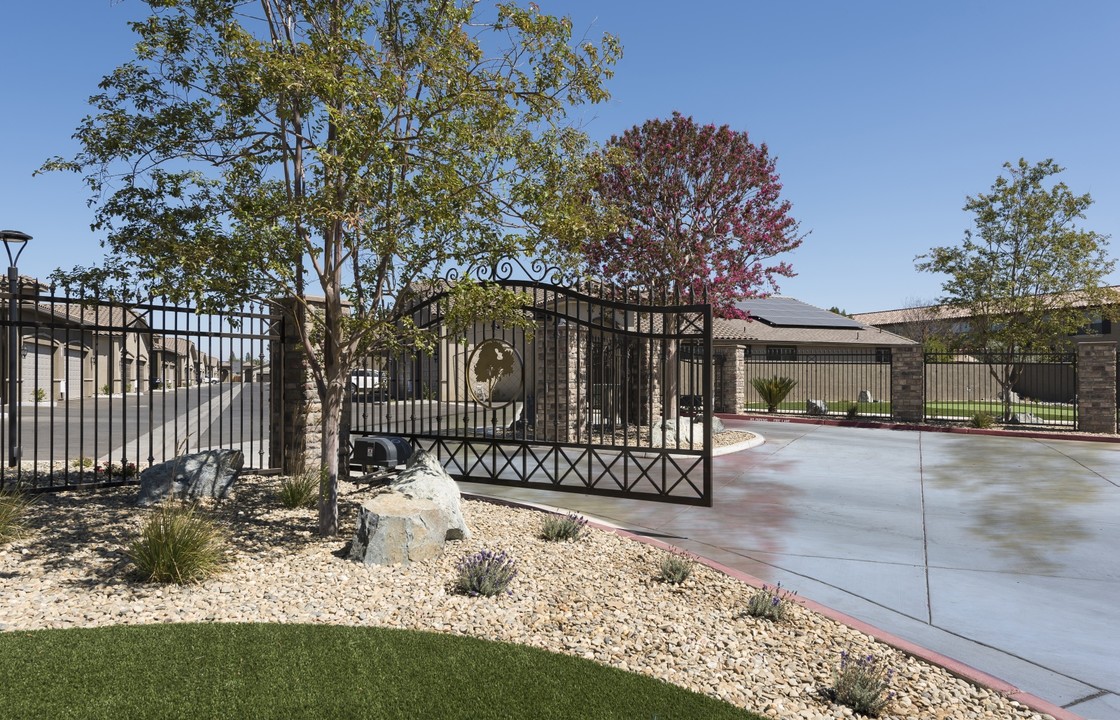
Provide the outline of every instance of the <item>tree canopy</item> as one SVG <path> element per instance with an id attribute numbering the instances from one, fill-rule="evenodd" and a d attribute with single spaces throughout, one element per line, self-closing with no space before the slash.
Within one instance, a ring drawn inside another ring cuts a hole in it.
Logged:
<path id="1" fill-rule="evenodd" d="M 1079 226 L 1092 202 L 1090 194 L 1075 195 L 1065 183 L 1053 179 L 1064 170 L 1049 158 L 1033 165 L 1021 158 L 1016 164 L 1008 163 L 988 192 L 968 197 L 964 209 L 974 215 L 975 230 L 967 230 L 960 245 L 935 247 L 915 260 L 918 270 L 945 275 L 942 304 L 966 310 L 968 325 L 959 345 L 988 352 L 993 376 L 1002 384 L 1007 414 L 1011 389 L 1021 372 L 1023 352 L 1061 348 L 1087 323 L 1087 311 L 1098 307 L 1111 314 L 1119 298 L 1102 283 L 1116 264 L 1107 254 L 1107 237 Z"/>
<path id="2" fill-rule="evenodd" d="M 608 34 L 597 43 L 572 38 L 572 22 L 508 2 L 489 8 L 464 0 L 146 0 L 151 16 L 132 25 L 138 35 L 134 58 L 105 77 L 91 103 L 95 110 L 75 131 L 81 149 L 73 159 L 54 158 L 43 169 L 73 170 L 85 176 L 95 210 L 94 229 L 104 233 L 108 256 L 103 265 L 60 273 L 62 281 L 134 287 L 210 305 L 250 298 L 287 298 L 305 308 L 308 289 L 324 298 L 315 311 L 296 315 L 324 410 L 323 465 L 329 469 L 329 490 L 320 501 L 320 530 L 328 534 L 337 530 L 338 424 L 350 366 L 374 350 L 406 348 L 432 341 L 411 330 L 403 303 L 407 286 L 437 277 L 447 267 L 464 267 L 498 257 L 572 251 L 585 236 L 599 232 L 587 196 L 598 162 L 585 137 L 565 120 L 569 106 L 602 101 L 621 46 Z M 480 297 L 461 281 L 464 313 Z"/>
<path id="3" fill-rule="evenodd" d="M 605 166 L 594 188 L 600 200 L 619 215 L 619 230 L 591 239 L 584 252 L 591 271 L 664 294 L 681 293 L 698 298 L 706 296 L 718 314 L 732 317 L 743 316 L 733 303 L 744 298 L 765 296 L 777 289 L 776 278 L 793 276 L 791 265 L 773 258 L 798 247 L 802 240 L 797 223 L 790 215 L 791 204 L 780 197 L 782 186 L 766 145 L 754 145 L 746 132 L 735 131 L 726 126 L 703 125 L 676 112 L 667 120 L 653 119 L 611 138 L 603 155 Z"/>

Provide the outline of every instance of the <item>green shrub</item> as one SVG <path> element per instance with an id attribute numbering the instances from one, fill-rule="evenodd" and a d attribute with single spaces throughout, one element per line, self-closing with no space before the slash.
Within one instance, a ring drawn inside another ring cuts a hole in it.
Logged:
<path id="1" fill-rule="evenodd" d="M 846 418 L 849 420 L 857 420 L 859 413 L 859 407 L 858 403 L 854 403 L 849 405 L 846 411 Z"/>
<path id="2" fill-rule="evenodd" d="M 46 390 L 43 388 L 36 388 L 34 392 L 34 401 L 38 403 L 46 400 Z"/>
<path id="3" fill-rule="evenodd" d="M 278 494 L 281 504 L 288 508 L 295 508 L 314 507 L 319 494 L 320 478 L 320 473 L 312 471 L 303 471 L 284 478 L 281 481 Z"/>
<path id="4" fill-rule="evenodd" d="M 127 554 L 135 565 L 138 573 L 143 579 L 151 582 L 185 584 L 202 581 L 218 573 L 223 563 L 224 539 L 216 526 L 208 519 L 198 514 L 194 507 L 168 501 L 155 510 L 141 529 L 139 537 L 128 547 Z"/>
<path id="5" fill-rule="evenodd" d="M 826 693 L 830 699 L 851 708 L 855 712 L 874 717 L 883 712 L 894 698 L 894 693 L 889 690 L 889 684 L 894 670 L 883 666 L 874 655 L 868 654 L 854 659 L 847 651 L 841 653 L 841 660 L 839 670 L 835 672 L 833 685 Z"/>
<path id="6" fill-rule="evenodd" d="M 776 412 L 778 407 L 797 383 L 794 379 L 782 376 L 775 376 L 768 378 L 752 378 L 751 384 L 767 406 L 767 411 L 771 413 Z"/>
<path id="7" fill-rule="evenodd" d="M 578 540 L 586 531 L 587 520 L 574 514 L 569 514 L 565 516 L 553 515 L 547 516 L 542 524 L 541 531 L 541 537 L 549 541 Z"/>
<path id="8" fill-rule="evenodd" d="M 760 589 L 755 591 L 748 600 L 746 613 L 752 616 L 777 621 L 786 620 L 789 616 L 789 609 L 793 598 L 796 594 L 782 589 L 780 582 L 776 586 L 772 587 L 765 585 Z"/>
<path id="9" fill-rule="evenodd" d="M 28 531 L 26 515 L 32 501 L 24 494 L 17 490 L 0 490 L 0 545 L 25 536 Z"/>
<path id="10" fill-rule="evenodd" d="M 969 422 L 970 427 L 983 429 L 991 427 L 994 423 L 994 417 L 990 414 L 986 412 L 978 412 L 972 416 Z"/>
<path id="11" fill-rule="evenodd" d="M 458 592 L 472 596 L 494 596 L 507 591 L 516 574 L 515 562 L 503 551 L 496 554 L 485 549 L 475 554 L 464 558 L 459 564 L 455 587 Z"/>
<path id="12" fill-rule="evenodd" d="M 94 465 L 94 459 L 83 455 L 82 457 L 72 460 L 70 465 L 75 469 L 91 469 Z"/>
<path id="13" fill-rule="evenodd" d="M 679 552 L 673 552 L 665 555 L 661 558 L 659 567 L 660 573 L 659 577 L 664 582 L 671 584 L 680 584 L 686 581 L 691 575 L 695 566 L 695 560 Z"/>

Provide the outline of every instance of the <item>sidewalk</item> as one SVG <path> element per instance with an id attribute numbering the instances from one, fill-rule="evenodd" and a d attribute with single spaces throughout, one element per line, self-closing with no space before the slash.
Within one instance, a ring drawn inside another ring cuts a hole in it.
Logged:
<path id="1" fill-rule="evenodd" d="M 463 491 L 571 509 L 673 544 L 799 594 L 914 643 L 995 676 L 1020 689 L 1092 720 L 1120 720 L 1120 543 L 1120 446 L 1108 443 L 901 431 L 731 420 L 727 426 L 762 434 L 767 442 L 754 449 L 714 458 L 715 505 L 703 508 L 463 483 Z"/>

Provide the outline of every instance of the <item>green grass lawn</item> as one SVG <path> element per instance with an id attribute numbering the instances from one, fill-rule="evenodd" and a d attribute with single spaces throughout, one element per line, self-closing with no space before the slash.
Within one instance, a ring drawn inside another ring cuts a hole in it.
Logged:
<path id="1" fill-rule="evenodd" d="M 997 418 L 1001 417 L 1003 412 L 1002 402 L 964 401 L 960 402 L 928 402 L 925 406 L 926 418 L 953 417 L 967 418 L 978 413 L 987 413 Z M 1037 405 L 1029 403 L 1013 403 L 1012 412 L 1032 414 L 1044 421 L 1073 423 L 1074 418 L 1074 408 L 1070 405 Z M 842 414 L 853 404 L 859 405 L 859 415 L 865 417 L 879 415 L 889 416 L 891 412 L 891 403 L 887 402 L 856 403 L 844 400 L 839 401 L 826 401 L 831 415 Z M 779 411 L 805 413 L 805 401 L 785 401 L 779 405 Z M 766 412 L 766 404 L 758 402 L 746 404 L 746 408 L 752 412 Z"/>
<path id="2" fill-rule="evenodd" d="M 525 647 L 456 636 L 379 628 L 352 628 L 324 625 L 207 624 L 174 624 L 0 633 L 0 716 L 7 718 L 436 718 L 444 719 L 541 718 L 715 719 L 764 720 L 761 716 L 657 680 L 575 658 Z"/>

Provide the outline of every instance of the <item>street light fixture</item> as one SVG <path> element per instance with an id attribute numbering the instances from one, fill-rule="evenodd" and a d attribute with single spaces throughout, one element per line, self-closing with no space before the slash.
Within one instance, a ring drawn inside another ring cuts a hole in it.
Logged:
<path id="1" fill-rule="evenodd" d="M 19 315 L 19 289 L 18 260 L 27 243 L 33 237 L 20 231 L 10 230 L 0 230 L 0 239 L 3 243 L 9 260 L 8 275 L 8 300 L 9 320 L 8 343 L 8 429 L 9 467 L 15 467 L 19 464 L 21 453 L 19 444 L 18 371 L 16 347 L 19 341 L 18 325 Z"/>

